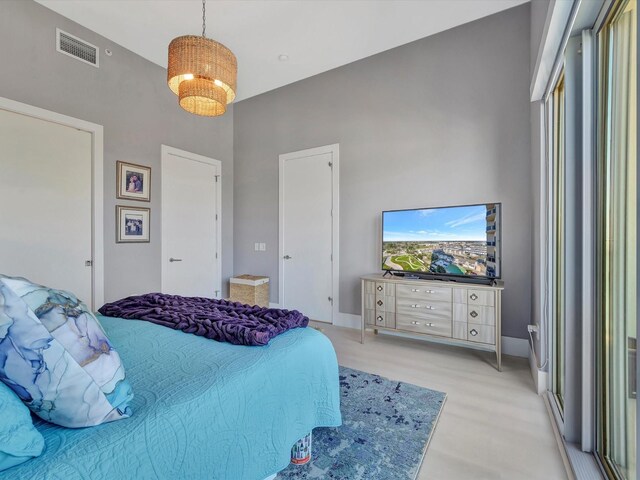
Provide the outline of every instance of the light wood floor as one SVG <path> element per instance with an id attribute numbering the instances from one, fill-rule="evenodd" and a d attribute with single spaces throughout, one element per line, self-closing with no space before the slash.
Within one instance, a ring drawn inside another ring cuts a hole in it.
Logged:
<path id="1" fill-rule="evenodd" d="M 441 345 L 368 332 L 364 346 L 359 343 L 360 331 L 315 323 L 333 342 L 340 365 L 445 392 L 447 398 L 418 477 L 419 480 L 541 479 L 552 480 L 567 478 L 543 399 L 536 394 L 527 359 L 503 356 L 503 371 L 499 372 L 494 368 L 495 354 Z"/>

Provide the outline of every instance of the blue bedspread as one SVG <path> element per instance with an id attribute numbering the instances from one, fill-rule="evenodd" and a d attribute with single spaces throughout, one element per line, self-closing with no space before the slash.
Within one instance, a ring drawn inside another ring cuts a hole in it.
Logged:
<path id="1" fill-rule="evenodd" d="M 36 419 L 35 425 L 45 438 L 46 446 L 42 456 L 0 474 L 0 479 L 121 480 L 129 479 L 260 480 L 288 466 L 291 444 L 317 426 L 339 426 L 341 422 L 337 361 L 330 341 L 322 334 L 310 328 L 291 330 L 275 338 L 267 346 L 249 347 L 217 342 L 142 321 L 98 317 L 121 357 L 134 392 L 131 418 L 91 428 L 65 429 Z"/>

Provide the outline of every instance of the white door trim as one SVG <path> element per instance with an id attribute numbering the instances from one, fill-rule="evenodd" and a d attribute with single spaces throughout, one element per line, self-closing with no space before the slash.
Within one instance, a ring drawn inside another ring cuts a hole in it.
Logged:
<path id="1" fill-rule="evenodd" d="M 211 165 L 216 166 L 218 172 L 217 179 L 218 186 L 216 194 L 216 207 L 217 225 L 216 229 L 217 267 L 216 274 L 219 288 L 220 296 L 222 295 L 222 231 L 221 227 L 222 223 L 222 161 L 162 144 L 161 147 L 161 196 L 164 191 L 165 179 L 162 173 L 164 168 L 165 162 L 169 161 L 170 155 L 178 156 L 190 160 Z M 164 260 L 161 260 L 161 288 L 164 292 L 164 287 L 166 267 Z M 162 230 L 165 224 L 164 209 L 161 207 L 161 238 L 165 238 Z M 166 254 L 164 242 L 161 242 L 161 259 L 164 259 Z"/>
<path id="2" fill-rule="evenodd" d="M 332 324 L 339 318 L 339 267 L 340 263 L 339 246 L 339 173 L 340 169 L 339 154 L 339 144 L 328 145 L 279 155 L 279 236 L 278 283 L 279 289 L 278 302 L 281 308 L 284 304 L 284 243 L 284 163 L 289 160 L 316 155 L 332 154 L 332 203 L 333 207 L 332 218 L 332 250 L 333 254 L 332 273 Z"/>
<path id="3" fill-rule="evenodd" d="M 0 109 L 78 129 L 90 133 L 92 138 L 92 270 L 92 295 L 90 308 L 95 310 L 104 304 L 104 191 L 103 178 L 104 174 L 103 159 L 103 126 L 23 103 L 0 97 Z"/>

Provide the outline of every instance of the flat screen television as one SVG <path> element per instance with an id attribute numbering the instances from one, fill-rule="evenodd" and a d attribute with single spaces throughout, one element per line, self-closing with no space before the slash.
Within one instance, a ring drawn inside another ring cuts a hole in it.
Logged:
<path id="1" fill-rule="evenodd" d="M 382 216 L 382 270 L 394 272 L 401 272 L 423 276 L 474 278 L 478 280 L 489 280 L 501 278 L 501 203 L 482 204 L 405 210 L 383 211 Z"/>

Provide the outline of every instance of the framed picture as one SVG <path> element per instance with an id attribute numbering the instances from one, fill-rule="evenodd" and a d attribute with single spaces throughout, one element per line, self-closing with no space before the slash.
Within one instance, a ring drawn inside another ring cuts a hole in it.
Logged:
<path id="1" fill-rule="evenodd" d="M 117 198 L 150 202 L 150 194 L 151 168 L 149 167 L 117 161 Z"/>
<path id="2" fill-rule="evenodd" d="M 149 230 L 150 226 L 150 208 L 135 207 L 116 205 L 116 243 L 148 243 L 150 240 Z"/>

